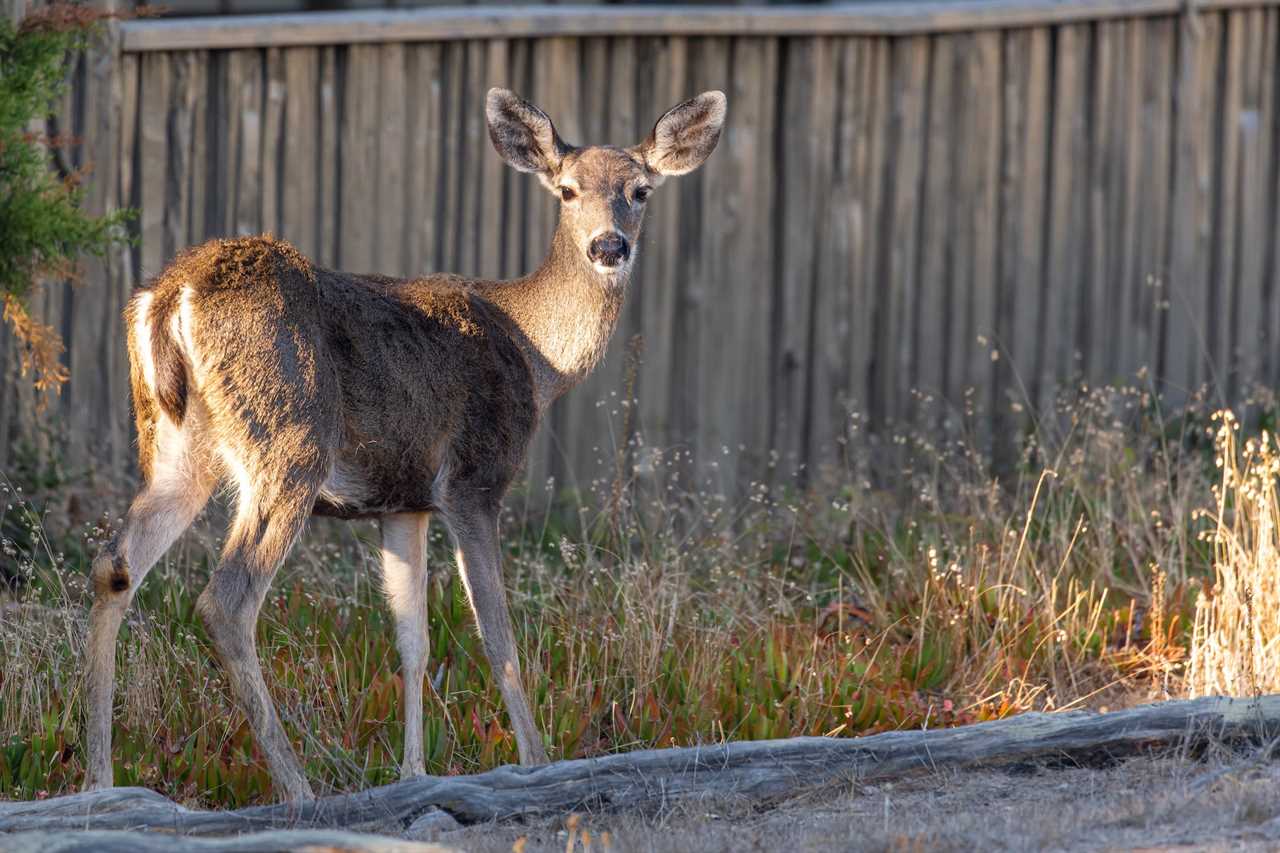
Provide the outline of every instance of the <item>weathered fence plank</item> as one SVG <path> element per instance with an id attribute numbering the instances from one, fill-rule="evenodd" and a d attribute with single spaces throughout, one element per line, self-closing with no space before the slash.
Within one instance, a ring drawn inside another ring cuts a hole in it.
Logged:
<path id="1" fill-rule="evenodd" d="M 1178 23 L 1175 18 L 1152 21 L 1147 30 L 1143 89 L 1142 128 L 1140 142 L 1143 158 L 1139 188 L 1139 208 L 1143 211 L 1138 232 L 1138 281 L 1134 282 L 1140 289 L 1134 325 L 1130 331 L 1140 339 L 1139 363 L 1158 375 L 1163 367 L 1163 345 L 1168 309 L 1170 265 L 1168 243 L 1170 216 L 1169 195 L 1173 124 L 1173 89 L 1176 71 L 1176 46 Z"/>
<path id="2" fill-rule="evenodd" d="M 857 409 L 878 429 L 950 415 L 987 435 L 1011 436 L 1027 410 L 1046 407 L 1065 385 L 1149 376 L 1174 405 L 1208 382 L 1214 400 L 1239 401 L 1255 382 L 1280 383 L 1280 126 L 1276 118 L 1279 0 L 1203 0 L 1192 12 L 1174 0 L 997 3 L 971 0 L 942 7 L 876 4 L 831 8 L 572 10 L 427 10 L 207 21 L 128 22 L 119 29 L 122 54 L 109 47 L 77 78 L 90 95 L 67 100 L 97 162 L 90 185 L 93 208 L 139 206 L 138 245 L 90 275 L 86 289 L 51 288 L 38 310 L 67 332 L 72 376 L 61 403 L 72 456 L 118 474 L 130 465 L 120 306 L 134 280 L 156 274 L 176 250 L 211 237 L 274 229 L 322 264 L 392 274 L 522 275 L 540 262 L 554 224 L 555 203 L 531 177 L 512 173 L 488 150 L 482 100 L 490 85 L 512 86 L 540 102 L 570 142 L 636 143 L 665 108 L 705 87 L 725 88 L 732 104 L 722 149 L 701 171 L 656 193 L 628 303 L 605 367 L 552 412 L 530 458 L 530 481 L 589 489 L 634 437 L 643 445 L 681 448 L 676 469 L 725 491 L 839 462 Z M 33 427 L 32 399 L 16 377 L 16 346 L 5 337 L 0 365 L 0 454 Z M 644 342 L 633 385 L 624 356 L 632 335 Z"/>
<path id="3" fill-rule="evenodd" d="M 286 212 L 280 233 L 295 244 L 307 257 L 317 258 L 322 240 L 319 215 L 320 189 L 318 178 L 321 168 L 318 158 L 320 150 L 319 51 L 314 49 L 285 51 L 285 108 L 284 131 L 286 136 L 282 193 L 282 210 Z"/>

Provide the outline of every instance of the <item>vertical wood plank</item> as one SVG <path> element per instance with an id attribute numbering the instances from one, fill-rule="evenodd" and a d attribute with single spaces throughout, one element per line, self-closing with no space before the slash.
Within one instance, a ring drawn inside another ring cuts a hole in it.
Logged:
<path id="1" fill-rule="evenodd" d="M 234 51 L 218 51 L 211 54 L 210 69 L 214 106 L 217 120 L 210 133 L 212 152 L 211 184 L 213 191 L 209 193 L 206 226 L 211 237 L 221 237 L 234 234 L 235 228 L 234 212 L 237 187 L 236 154 L 238 148 L 240 115 L 234 94 L 238 92 L 241 75 L 241 63 Z"/>
<path id="2" fill-rule="evenodd" d="M 409 273 L 416 276 L 433 270 L 437 259 L 437 198 L 442 189 L 442 152 L 438 137 L 442 105 L 441 48 L 439 44 L 431 43 L 411 46 L 410 65 L 413 78 L 412 120 L 408 161 L 411 165 L 408 181 L 410 189 L 406 215 L 412 224 L 406 241 L 410 249 L 408 261 Z"/>
<path id="3" fill-rule="evenodd" d="M 1259 9 L 1245 13 L 1246 48 L 1236 61 L 1240 62 L 1244 79 L 1244 102 L 1239 121 L 1240 147 L 1239 191 L 1240 205 L 1237 254 L 1239 299 L 1234 336 L 1234 355 L 1240 366 L 1240 382 L 1230 396 L 1248 392 L 1254 383 L 1266 383 L 1266 350 L 1270 339 L 1265 304 L 1265 269 L 1268 221 L 1270 217 L 1268 179 L 1275 162 L 1275 146 L 1266 144 L 1268 129 L 1274 127 L 1275 69 L 1273 12 Z"/>
<path id="4" fill-rule="evenodd" d="M 1215 86 L 1215 95 L 1211 103 L 1216 106 L 1218 126 L 1217 150 L 1214 159 L 1214 196 L 1212 254 L 1210 259 L 1208 352 L 1210 361 L 1209 380 L 1213 383 L 1219 404 L 1227 405 L 1235 400 L 1241 379 L 1236 334 L 1241 298 L 1238 263 L 1239 237 L 1246 224 L 1238 220 L 1241 201 L 1241 125 L 1244 112 L 1245 59 L 1250 58 L 1246 30 L 1246 13 L 1242 11 L 1224 11 L 1218 15 L 1223 24 L 1223 40 L 1219 71 L 1220 87 Z"/>
<path id="5" fill-rule="evenodd" d="M 476 211 L 477 255 L 474 265 L 477 274 L 485 278 L 501 278 L 506 267 L 504 253 L 506 248 L 504 234 L 513 226 L 506 217 L 504 198 L 508 168 L 491 148 L 485 128 L 484 99 L 489 88 L 496 86 L 507 87 L 509 82 L 508 56 L 509 52 L 506 40 L 496 39 L 488 42 L 484 58 L 484 65 L 476 87 L 471 109 L 475 111 L 474 156 L 478 162 L 480 178 L 480 203 Z"/>
<path id="6" fill-rule="evenodd" d="M 239 131 L 235 153 L 235 176 L 234 234 L 241 236 L 259 234 L 263 229 L 263 178 L 262 167 L 264 92 L 264 52 L 256 50 L 232 51 L 228 58 L 232 68 L 239 66 L 238 73 L 232 75 L 236 82 L 230 90 L 232 109 L 239 114 Z"/>
<path id="7" fill-rule="evenodd" d="M 1115 41 L 1117 117 L 1111 146 L 1117 163 L 1116 196 L 1112 208 L 1112 233 L 1118 242 L 1108 274 L 1113 283 L 1109 313 L 1116 318 L 1118 331 L 1115 335 L 1116 360 L 1111 379 L 1133 382 L 1143 362 L 1141 299 L 1144 282 L 1138 266 L 1141 219 L 1150 213 L 1139 206 L 1142 161 L 1148 154 L 1142 148 L 1144 102 L 1143 89 L 1145 67 L 1148 61 L 1146 34 L 1148 30 L 1146 21 L 1126 21 L 1121 28 L 1122 36 Z"/>
<path id="8" fill-rule="evenodd" d="M 742 295 L 731 293 L 723 277 L 725 260 L 734 252 L 729 239 L 738 207 L 726 204 L 741 183 L 731 177 L 731 141 L 724 131 L 717 151 L 695 172 L 679 178 L 681 189 L 695 195 L 702 222 L 698 229 L 684 229 L 681 251 L 684 260 L 682 326 L 677 328 L 677 339 L 683 341 L 686 366 L 682 378 L 673 380 L 683 383 L 683 406 L 686 410 L 683 443 L 689 450 L 689 466 L 697 486 L 713 493 L 724 493 L 734 485 L 721 466 L 721 448 L 733 440 L 731 388 L 736 368 L 722 362 L 725 353 L 736 353 L 728 360 L 735 363 L 743 342 L 727 336 L 725 302 Z M 708 37 L 696 50 L 697 62 L 691 64 L 687 93 L 692 94 L 727 85 L 732 79 L 729 39 Z"/>
<path id="9" fill-rule="evenodd" d="M 851 238 L 855 259 L 851 299 L 850 365 L 853 377 L 852 402 L 861 408 L 850 413 L 858 418 L 851 422 L 851 431 L 870 421 L 878 388 L 880 364 L 877 346 L 876 325 L 885 291 L 880 273 L 882 240 L 881 229 L 886 216 L 885 180 L 889 146 L 887 118 L 892 110 L 890 76 L 890 39 L 868 38 L 864 47 L 865 59 L 859 70 L 857 88 L 865 107 L 860 110 L 855 139 L 858 178 L 855 187 L 855 218 Z M 957 173 L 953 161 L 951 171 Z"/>
<path id="10" fill-rule="evenodd" d="M 455 164 L 460 178 L 458 241 L 458 272 L 478 276 L 480 267 L 480 233 L 483 226 L 484 178 L 483 164 L 490 147 L 485 122 L 484 102 L 487 90 L 484 79 L 486 68 L 486 43 L 478 40 L 467 43 L 463 78 L 460 82 L 461 99 L 459 119 L 459 161 Z"/>
<path id="11" fill-rule="evenodd" d="M 1173 112 L 1178 23 L 1176 19 L 1156 19 L 1146 25 L 1146 43 L 1143 77 L 1140 148 L 1142 155 L 1139 177 L 1137 206 L 1142 212 L 1137 231 L 1138 244 L 1136 277 L 1140 288 L 1135 311 L 1137 360 L 1154 382 L 1162 370 L 1164 331 L 1168 315 L 1169 271 L 1168 240 L 1172 202 L 1171 159 L 1173 152 Z"/>
<path id="12" fill-rule="evenodd" d="M 946 382 L 946 339 L 953 320 L 946 311 L 951 233 L 953 228 L 951 200 L 954 180 L 950 151 L 954 140 L 949 132 L 955 114 L 951 97 L 955 64 L 954 39 L 948 35 L 930 39 L 922 190 L 919 206 L 919 244 L 916 251 L 917 279 L 916 319 L 912 345 L 915 352 L 910 386 L 926 397 L 944 393 Z M 920 418 L 928 418 L 927 406 L 916 411 Z"/>
<path id="13" fill-rule="evenodd" d="M 281 233 L 307 257 L 317 261 L 322 240 L 319 210 L 321 168 L 319 158 L 321 123 L 319 108 L 320 83 L 319 78 L 320 52 L 315 48 L 289 48 L 283 54 L 285 95 L 282 131 L 284 148 L 281 202 L 282 220 Z"/>
<path id="14" fill-rule="evenodd" d="M 1073 381 L 1079 373 L 1074 336 L 1080 295 L 1085 275 L 1080 236 L 1085 230 L 1086 145 L 1085 102 L 1089 56 L 1088 28 L 1081 26 L 1063 26 L 1057 32 L 1054 77 L 1054 117 L 1050 158 L 1049 216 L 1047 256 L 1048 267 L 1043 294 L 1045 308 L 1040 358 L 1040 409 L 1050 411 L 1061 384 Z"/>
<path id="15" fill-rule="evenodd" d="M 637 303 L 642 316 L 641 331 L 644 343 L 644 362 L 639 381 L 640 402 L 639 407 L 644 442 L 651 448 L 667 447 L 675 441 L 669 415 L 672 344 L 677 289 L 676 266 L 679 234 L 682 222 L 679 198 L 673 187 L 664 186 L 655 192 L 648 206 L 645 243 L 637 266 L 632 297 Z M 646 134 L 663 112 L 683 100 L 688 48 L 687 39 L 677 37 L 665 39 L 647 37 L 638 40 L 636 110 Z"/>
<path id="16" fill-rule="evenodd" d="M 1208 299 L 1212 196 L 1212 83 L 1216 62 L 1219 19 L 1210 13 L 1181 19 L 1178 40 L 1178 66 L 1175 95 L 1175 163 L 1173 173 L 1173 222 L 1169 250 L 1171 254 L 1163 372 L 1165 392 L 1176 405 L 1198 389 L 1207 365 L 1204 314 Z"/>
<path id="17" fill-rule="evenodd" d="M 672 432 L 672 441 L 679 447 L 679 455 L 672 459 L 672 473 L 689 487 L 695 483 L 699 451 L 700 409 L 697 404 L 700 394 L 696 369 L 699 317 L 705 306 L 705 290 L 701 272 L 702 249 L 707 223 L 704 207 L 705 174 L 700 171 L 682 177 L 665 188 L 667 193 L 677 198 L 681 213 L 681 227 L 676 236 L 674 286 L 675 312 L 671 319 L 671 371 L 667 378 L 669 428 Z M 696 91 L 699 80 L 704 78 L 708 48 L 714 41 L 694 37 L 689 43 L 684 92 Z"/>
<path id="18" fill-rule="evenodd" d="M 733 42 L 728 96 L 732 117 L 709 164 L 709 214 L 723 221 L 719 246 L 710 246 L 707 266 L 710 303 L 718 308 L 707 318 L 717 334 L 715 346 L 706 346 L 699 352 L 704 386 L 713 391 L 708 397 L 716 409 L 704 417 L 720 419 L 718 433 L 706 441 L 706 451 L 726 493 L 742 493 L 751 481 L 762 477 L 768 460 L 769 402 L 761 378 L 768 376 L 771 359 L 767 342 L 772 318 L 761 306 L 769 306 L 773 285 L 765 271 L 772 268 L 773 182 L 776 40 L 744 37 Z M 824 338 L 824 349 L 836 343 Z M 840 352 L 831 360 L 844 361 Z"/>
<path id="19" fill-rule="evenodd" d="M 826 336 L 820 330 L 826 325 L 820 315 L 827 303 L 823 297 L 833 271 L 827 264 L 834 232 L 840 227 L 833 220 L 834 195 L 831 181 L 836 161 L 834 124 L 838 119 L 839 43 L 830 37 L 815 39 L 811 118 L 807 142 L 810 159 L 812 194 L 807 201 L 811 211 L 812 232 L 808 235 L 810 257 L 807 307 L 808 315 L 803 318 L 806 339 L 803 351 L 803 416 L 796 460 L 802 485 L 811 485 L 819 474 L 819 460 L 831 451 L 835 438 L 831 426 L 840 404 L 832 396 L 838 389 L 818 386 L 824 372 L 817 366 L 821 356 L 818 348 Z M 927 42 L 921 42 L 920 49 L 927 50 Z"/>
<path id="20" fill-rule="evenodd" d="M 820 104 L 814 96 L 814 85 L 820 76 L 831 77 L 825 40 L 807 37 L 790 39 L 784 45 L 780 66 L 783 77 L 779 87 L 787 107 L 785 121 L 777 127 L 781 146 L 776 183 L 780 241 L 775 253 L 771 339 L 777 342 L 771 365 L 770 396 L 773 402 L 770 449 L 779 453 L 780 470 L 774 473 L 784 482 L 789 482 L 804 462 L 805 410 L 808 389 L 807 378 L 814 268 L 814 237 L 817 227 L 814 200 L 817 193 L 817 165 Z"/>
<path id="21" fill-rule="evenodd" d="M 165 188 L 162 263 L 167 264 L 177 252 L 187 246 L 190 221 L 191 160 L 197 95 L 191 53 L 174 53 L 172 57 L 170 67 L 172 75 L 168 112 L 169 116 L 166 184 Z"/>
<path id="22" fill-rule="evenodd" d="M 1000 159 L 1000 115 L 998 110 L 988 109 L 979 114 L 975 127 L 973 167 L 975 171 L 976 191 L 973 199 L 972 222 L 973 226 L 972 289 L 970 296 L 970 340 L 969 379 L 979 392 L 976 396 L 980 430 L 991 429 L 990 418 L 995 406 L 996 384 L 995 372 L 996 330 L 996 303 L 998 284 L 998 198 Z M 1001 77 L 1000 34 L 995 31 L 977 34 L 974 72 L 977 92 L 999 92 Z"/>
<path id="23" fill-rule="evenodd" d="M 381 117 L 379 113 L 379 98 L 382 45 L 362 45 L 347 47 L 340 132 L 340 202 L 337 206 L 339 226 L 339 262 L 343 268 L 356 272 L 375 272 L 379 265 L 376 258 L 380 222 L 377 210 L 379 204 L 377 175 L 380 164 L 379 150 Z"/>
<path id="24" fill-rule="evenodd" d="M 1104 21 L 1093 27 L 1089 63 L 1090 72 L 1086 77 L 1086 152 L 1084 166 L 1086 171 L 1085 228 L 1081 243 L 1085 270 L 1076 317 L 1075 338 L 1082 374 L 1093 385 L 1104 383 L 1109 380 L 1109 353 L 1115 338 L 1114 317 L 1108 310 L 1109 296 L 1112 285 L 1107 276 L 1109 253 L 1114 249 L 1106 213 L 1108 195 L 1114 191 L 1113 161 L 1107 146 L 1113 119 L 1112 96 L 1114 25 Z"/>
<path id="25" fill-rule="evenodd" d="M 1025 377 L 1031 378 L 1038 341 L 1024 330 L 1034 330 L 1040 310 L 1038 284 L 1044 177 L 1044 110 L 1049 94 L 1046 86 L 1047 54 L 1045 40 L 1036 41 L 1037 30 L 1022 30 L 1004 34 L 1002 156 L 1000 198 L 1000 256 L 995 339 L 1001 356 L 995 365 L 995 394 L 992 414 L 995 449 L 1004 459 L 1012 449 L 1012 424 L 1016 422 L 1015 414 L 1029 402 Z"/>
<path id="26" fill-rule="evenodd" d="M 148 279 L 161 272 L 165 258 L 165 221 L 167 154 L 167 130 L 170 101 L 170 56 L 164 52 L 144 55 L 141 64 L 142 92 L 140 102 L 140 147 L 138 179 L 140 183 L 140 210 L 141 264 L 143 277 Z"/>
<path id="27" fill-rule="evenodd" d="M 338 72 L 338 48 L 326 47 L 319 50 L 320 73 L 319 88 L 319 118 L 318 235 L 317 255 L 320 262 L 329 267 L 340 266 L 340 221 L 339 210 L 342 203 L 341 193 L 339 148 L 341 137 L 341 118 L 338 106 L 342 81 Z"/>
<path id="28" fill-rule="evenodd" d="M 286 93 L 285 64 L 281 49 L 269 48 L 265 55 L 265 89 L 264 93 L 261 153 L 261 230 L 277 235 L 284 234 L 284 212 L 281 207 L 281 195 L 286 151 L 284 139 L 285 126 L 284 122 Z"/>
<path id="29" fill-rule="evenodd" d="M 955 195 L 956 247 L 952 302 L 958 328 L 952 339 L 950 386 L 954 404 L 961 407 L 966 419 L 989 418 L 994 392 L 992 351 L 995 345 L 996 295 L 998 284 L 997 242 L 1000 139 L 1000 109 L 987 107 L 983 93 L 1001 91 L 1001 34 L 988 32 L 970 35 L 956 45 L 960 64 L 956 74 L 963 106 L 957 118 L 957 171 L 959 190 Z"/>
<path id="30" fill-rule="evenodd" d="M 442 155 L 440 172 L 441 182 L 436 194 L 436 255 L 435 268 L 444 271 L 457 271 L 460 267 L 460 195 L 464 186 L 464 176 L 460 168 L 462 135 L 460 128 L 463 120 L 462 113 L 465 108 L 462 91 L 465 80 L 466 46 L 463 42 L 449 42 L 442 45 L 442 111 L 437 126 L 438 136 L 435 144 L 439 145 Z"/>
<path id="31" fill-rule="evenodd" d="M 1275 203 L 1280 197 L 1280 152 L 1272 150 L 1270 171 L 1263 192 L 1270 193 L 1267 210 L 1266 233 L 1262 235 L 1267 249 L 1262 260 L 1262 315 L 1267 327 L 1267 335 L 1262 338 L 1263 360 L 1266 382 L 1273 387 L 1280 383 L 1280 206 Z M 1280 84 L 1275 81 L 1274 69 L 1280 61 L 1280 10 L 1272 9 L 1267 11 L 1266 54 L 1271 61 L 1263 70 L 1270 78 L 1271 96 L 1266 100 L 1271 112 L 1271 122 L 1264 125 L 1270 134 L 1280 134 Z"/>
<path id="32" fill-rule="evenodd" d="M 192 108 L 188 202 L 186 245 L 196 245 L 208 239 L 208 224 L 209 198 L 214 192 L 211 184 L 213 153 L 210 145 L 217 122 L 216 103 L 212 103 L 208 96 L 210 88 L 210 70 L 209 51 L 199 51 L 192 54 L 191 83 L 193 102 Z"/>
<path id="33" fill-rule="evenodd" d="M 842 453 L 851 396 L 851 370 L 848 356 L 852 309 L 852 268 L 857 258 L 851 253 L 858 212 L 855 186 L 857 162 L 857 124 L 859 111 L 857 67 L 863 56 L 859 49 L 864 43 L 853 39 L 841 38 L 830 41 L 835 67 L 830 117 L 832 145 L 830 172 L 825 182 L 825 202 L 819 212 L 825 221 L 817 246 L 812 331 L 811 385 L 809 425 L 810 435 L 809 463 L 811 480 L 817 481 Z"/>
<path id="34" fill-rule="evenodd" d="M 396 43 L 382 45 L 378 53 L 378 119 L 374 182 L 375 186 L 375 245 L 370 270 L 387 275 L 406 275 L 409 271 L 406 204 L 407 198 L 407 177 L 405 169 L 410 141 L 408 130 L 406 63 L 405 45 Z"/>

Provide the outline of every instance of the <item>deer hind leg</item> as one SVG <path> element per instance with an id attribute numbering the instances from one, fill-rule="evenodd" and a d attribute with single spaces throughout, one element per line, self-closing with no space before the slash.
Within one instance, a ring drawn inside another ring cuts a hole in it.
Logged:
<path id="1" fill-rule="evenodd" d="M 423 740 L 423 686 L 428 660 L 426 538 L 429 516 L 426 512 L 385 516 L 382 520 L 382 570 L 383 589 L 394 617 L 404 685 L 403 716 L 405 728 L 401 776 L 406 779 L 426 773 Z"/>
<path id="2" fill-rule="evenodd" d="M 197 610 L 238 703 L 248 719 L 256 741 L 266 757 L 272 778 L 288 800 L 310 799 L 314 796 L 300 763 L 286 735 L 268 691 L 256 650 L 255 625 L 270 583 L 302 529 L 310 513 L 325 473 L 316 466 L 268 466 L 264 460 L 234 459 L 224 452 L 228 467 L 239 488 L 236 514 L 218 565 L 197 602 Z"/>
<path id="3" fill-rule="evenodd" d="M 116 642 L 119 629 L 134 594 L 155 563 L 190 524 L 206 503 L 217 480 L 200 447 L 200 418 L 190 416 L 181 427 L 162 417 L 157 425 L 151 477 L 132 503 L 121 531 L 105 545 L 92 564 L 91 575 L 94 599 L 90 613 L 86 653 L 86 714 L 87 766 L 84 788 L 90 790 L 112 787 L 111 732 Z"/>
<path id="4" fill-rule="evenodd" d="M 540 732 L 535 725 L 523 684 L 500 562 L 500 548 L 497 528 L 498 511 L 481 500 L 478 507 L 463 509 L 465 505 L 450 501 L 451 506 L 444 515 L 457 547 L 456 556 L 460 574 L 470 602 L 493 678 L 497 679 L 516 737 L 520 763 L 527 766 L 548 763 Z"/>

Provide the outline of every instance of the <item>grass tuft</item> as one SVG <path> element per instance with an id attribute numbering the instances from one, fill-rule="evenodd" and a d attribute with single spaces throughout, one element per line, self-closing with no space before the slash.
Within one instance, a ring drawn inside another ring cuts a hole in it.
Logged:
<path id="1" fill-rule="evenodd" d="M 1213 582 L 1197 602 L 1187 688 L 1192 696 L 1215 695 L 1247 696 L 1280 692 L 1280 494 L 1277 490 L 1277 477 L 1280 473 L 1280 446 L 1268 431 L 1241 441 L 1241 425 L 1229 411 L 1219 412 L 1215 446 L 1220 482 L 1214 485 L 1215 506 L 1207 514 L 1213 526 L 1202 534 L 1213 548 Z"/>

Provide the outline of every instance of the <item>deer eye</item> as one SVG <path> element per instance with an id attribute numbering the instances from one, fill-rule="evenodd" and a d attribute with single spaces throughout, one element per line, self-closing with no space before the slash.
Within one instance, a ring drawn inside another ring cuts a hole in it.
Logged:
<path id="1" fill-rule="evenodd" d="M 652 188 L 648 186 L 640 186 L 635 189 L 633 193 L 633 198 L 636 203 L 644 203 L 648 199 L 652 192 Z"/>
<path id="2" fill-rule="evenodd" d="M 560 194 L 563 201 L 568 202 L 574 200 L 578 194 L 576 190 L 568 186 L 561 186 L 559 189 Z"/>

